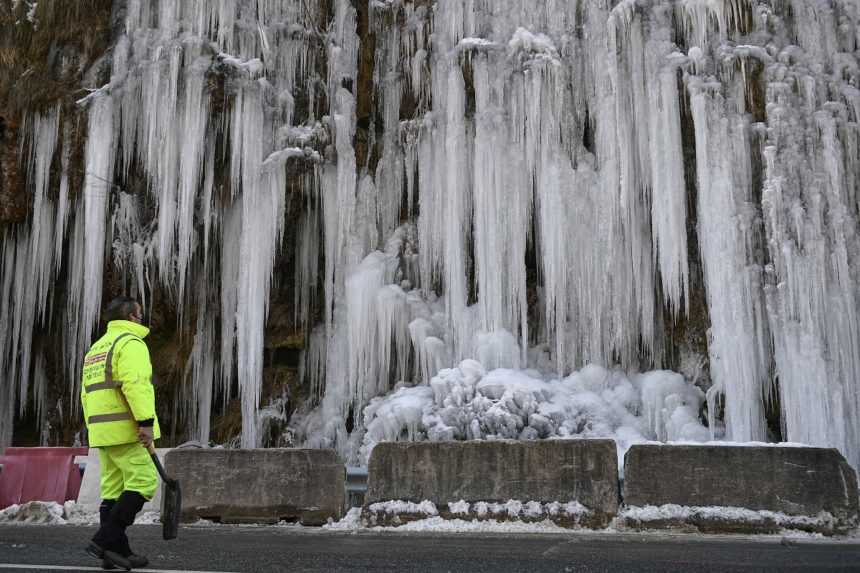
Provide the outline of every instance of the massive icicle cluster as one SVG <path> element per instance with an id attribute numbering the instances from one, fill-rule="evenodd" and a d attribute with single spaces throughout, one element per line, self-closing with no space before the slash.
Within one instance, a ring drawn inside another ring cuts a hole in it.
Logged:
<path id="1" fill-rule="evenodd" d="M 125 32 L 115 42 L 110 83 L 87 97 L 89 124 L 84 192 L 68 197 L 66 140 L 58 150 L 59 111 L 34 115 L 23 130 L 34 210 L 29 226 L 3 231 L 0 314 L 0 370 L 14 372 L 0 384 L 1 404 L 25 404 L 30 383 L 45 385 L 31 346 L 34 324 L 45 325 L 51 280 L 60 265 L 67 266 L 66 315 L 80 319 L 64 325 L 66 377 L 72 381 L 98 315 L 105 241 L 127 291 L 146 298 L 156 284 L 171 293 L 195 337 L 188 363 L 188 412 L 196 439 L 208 439 L 213 395 L 227 400 L 238 386 L 243 418 L 242 445 L 259 445 L 264 333 L 273 269 L 282 246 L 294 253 L 295 319 L 308 338 L 301 374 L 312 397 L 292 423 L 306 444 L 336 447 L 353 460 L 380 436 L 441 438 L 539 437 L 588 434 L 571 405 L 592 399 L 570 373 L 586 364 L 618 365 L 630 372 L 658 368 L 689 348 L 674 336 L 677 320 L 707 324 L 709 432 L 697 423 L 698 389 L 673 377 L 673 391 L 650 399 L 645 382 L 659 373 L 621 377 L 629 397 L 623 408 L 600 406 L 617 417 L 600 434 L 661 439 L 674 436 L 767 440 L 766 409 L 778 397 L 784 440 L 839 447 L 856 467 L 860 462 L 860 50 L 860 7 L 848 0 L 483 0 L 334 2 L 249 0 L 129 2 Z M 401 396 L 422 396 L 438 409 L 418 427 L 391 410 Z M 502 375 L 530 390 L 518 398 L 483 391 Z M 63 172 L 59 194 L 45 193 L 54 154 Z M 295 230 L 285 226 L 291 200 L 300 202 Z M 673 412 L 683 412 L 690 433 L 674 429 Z M 470 358 L 480 362 L 481 377 L 462 373 Z M 407 385 L 388 401 L 371 401 L 402 383 Z M 9 436 L 8 422 L 0 416 L 0 443 Z M 135 173 L 145 174 L 144 190 L 130 181 Z M 561 408 L 564 416 L 546 416 L 545 409 Z M 300 175 L 289 165 L 307 163 Z"/>

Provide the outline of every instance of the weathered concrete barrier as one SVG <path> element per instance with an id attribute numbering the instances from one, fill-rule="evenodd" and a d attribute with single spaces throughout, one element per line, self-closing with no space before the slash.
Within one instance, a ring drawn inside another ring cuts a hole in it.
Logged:
<path id="1" fill-rule="evenodd" d="M 193 521 L 200 518 L 226 523 L 275 523 L 281 521 L 297 521 L 306 525 L 322 525 L 329 519 L 338 519 L 343 515 L 345 470 L 334 450 L 296 449 L 174 449 L 165 456 L 166 472 L 180 481 L 182 492 L 182 521 Z"/>
<path id="2" fill-rule="evenodd" d="M 858 521 L 858 485 L 856 473 L 837 450 L 807 447 L 698 446 L 692 445 L 634 445 L 627 452 L 624 465 L 623 509 L 621 514 L 626 526 L 636 528 L 677 528 L 707 532 L 741 532 L 774 533 L 787 528 L 830 534 L 840 533 L 855 527 Z"/>
<path id="3" fill-rule="evenodd" d="M 619 500 L 616 446 L 613 440 L 548 440 L 544 441 L 492 441 L 417 443 L 379 443 L 370 455 L 368 489 L 362 515 L 369 524 L 394 525 L 438 514 L 445 518 L 538 521 L 549 519 L 563 526 L 605 527 L 617 513 Z"/>

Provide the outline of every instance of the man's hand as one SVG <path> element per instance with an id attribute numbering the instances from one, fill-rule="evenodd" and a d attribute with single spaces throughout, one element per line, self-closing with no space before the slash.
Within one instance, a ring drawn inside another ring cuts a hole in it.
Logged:
<path id="1" fill-rule="evenodd" d="M 148 448 L 152 444 L 154 435 L 153 427 L 148 427 L 138 426 L 138 438 L 140 442 L 144 447 Z"/>

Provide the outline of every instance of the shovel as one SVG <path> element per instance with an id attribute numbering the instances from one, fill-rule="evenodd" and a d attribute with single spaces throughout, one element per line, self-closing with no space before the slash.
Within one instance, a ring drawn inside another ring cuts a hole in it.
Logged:
<path id="1" fill-rule="evenodd" d="M 175 539 L 178 534 L 178 529 L 181 511 L 181 489 L 178 481 L 168 476 L 163 467 L 155 451 L 154 447 L 151 443 L 148 448 L 151 458 L 163 482 L 162 495 L 161 520 L 163 527 L 163 539 L 168 540 Z"/>

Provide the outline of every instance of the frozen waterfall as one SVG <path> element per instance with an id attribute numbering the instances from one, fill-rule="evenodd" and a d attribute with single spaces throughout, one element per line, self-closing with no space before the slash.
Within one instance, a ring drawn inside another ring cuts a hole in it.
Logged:
<path id="1" fill-rule="evenodd" d="M 49 373 L 66 388 L 63 411 L 76 417 L 80 359 L 96 332 L 105 281 L 146 303 L 171 305 L 184 338 L 178 391 L 189 438 L 208 441 L 216 405 L 240 400 L 243 448 L 263 444 L 268 316 L 277 293 L 288 293 L 304 350 L 299 374 L 305 400 L 292 415 L 291 429 L 302 444 L 337 448 L 346 459 L 357 460 L 378 440 L 608 435 L 624 443 L 647 439 L 768 441 L 767 411 L 777 408 L 782 440 L 839 448 L 856 468 L 860 465 L 860 4 L 851 0 L 333 0 L 129 0 L 101 79 L 77 105 L 88 116 L 82 175 L 73 169 L 69 113 L 59 107 L 29 111 L 20 128 L 20 157 L 32 206 L 26 223 L 0 227 L 0 445 L 11 443 L 13 416 L 33 404 L 42 417 Z M 692 363 L 708 374 L 693 381 Z"/>

